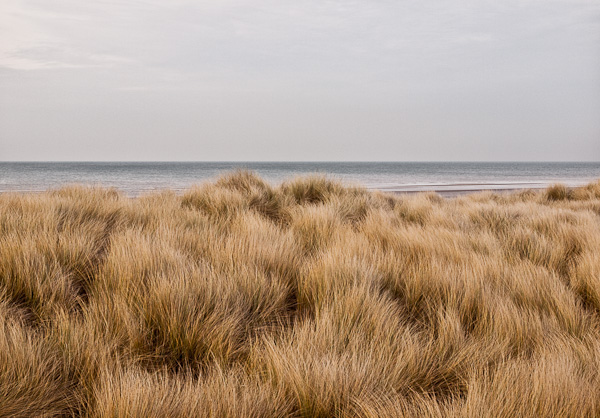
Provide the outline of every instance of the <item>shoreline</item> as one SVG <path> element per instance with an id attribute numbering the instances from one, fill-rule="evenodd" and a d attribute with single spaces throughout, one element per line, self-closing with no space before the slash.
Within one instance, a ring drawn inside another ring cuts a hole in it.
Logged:
<path id="1" fill-rule="evenodd" d="M 395 195 L 423 193 L 435 193 L 449 198 L 484 192 L 490 192 L 506 194 L 527 190 L 538 191 L 546 189 L 554 185 L 560 184 L 570 189 L 584 186 L 595 181 L 599 177 L 590 177 L 586 176 L 554 178 L 549 177 L 527 178 L 515 179 L 507 176 L 490 179 L 485 178 L 461 181 L 455 178 L 446 178 L 442 175 L 437 179 L 430 179 L 422 181 L 412 181 L 400 175 L 397 179 L 391 178 L 387 181 L 370 179 L 367 175 L 363 178 L 347 179 L 332 173 L 314 173 L 305 175 L 293 175 L 277 179 L 265 179 L 266 183 L 273 187 L 279 187 L 300 178 L 313 177 L 323 178 L 338 183 L 344 187 L 361 188 L 369 192 L 389 193 Z M 72 186 L 95 187 L 110 189 L 115 189 L 127 197 L 134 198 L 155 193 L 170 192 L 180 195 L 195 187 L 211 183 L 217 180 L 220 176 L 214 176 L 192 180 L 185 180 L 176 178 L 158 180 L 151 178 L 130 177 L 126 176 L 102 180 L 98 179 L 94 180 L 83 178 L 73 181 L 69 178 L 57 179 L 48 182 L 42 181 L 24 181 L 0 179 L 0 194 L 37 194 Z"/>
<path id="2" fill-rule="evenodd" d="M 481 183 L 463 183 L 457 182 L 449 183 L 427 184 L 409 184 L 385 187 L 373 187 L 368 189 L 373 191 L 392 192 L 398 194 L 408 194 L 424 192 L 434 192 L 442 195 L 447 194 L 468 194 L 488 191 L 495 192 L 513 192 L 525 190 L 542 190 L 557 184 L 561 184 L 568 188 L 581 187 L 595 180 L 582 179 L 574 181 L 570 180 L 543 181 L 535 182 L 509 182 Z"/>
<path id="3" fill-rule="evenodd" d="M 537 187 L 535 188 L 531 187 L 529 188 L 516 188 L 496 189 L 490 188 L 468 189 L 439 190 L 416 190 L 394 191 L 386 191 L 386 193 L 392 193 L 396 195 L 411 195 L 421 193 L 433 192 L 443 197 L 450 198 L 490 191 L 489 192 L 505 194 L 515 193 L 516 192 L 530 190 L 537 192 L 542 191 L 548 187 Z"/>
<path id="4" fill-rule="evenodd" d="M 561 184 L 570 189 L 588 184 L 588 181 L 574 182 L 562 182 L 558 181 L 546 183 L 497 183 L 493 184 L 487 183 L 460 183 L 411 185 L 405 185 L 378 187 L 341 183 L 346 187 L 360 187 L 370 192 L 390 193 L 396 195 L 409 195 L 421 193 L 436 193 L 443 197 L 453 197 L 484 192 L 505 193 L 512 193 L 526 190 L 541 191 L 555 184 Z M 209 182 L 202 182 L 185 187 L 171 187 L 125 188 L 99 183 L 81 183 L 73 182 L 50 187 L 43 189 L 20 189 L 0 190 L 0 195 L 7 194 L 37 194 L 72 186 L 97 187 L 110 189 L 114 188 L 128 197 L 136 197 L 157 192 L 172 191 L 179 196 L 194 187 Z"/>

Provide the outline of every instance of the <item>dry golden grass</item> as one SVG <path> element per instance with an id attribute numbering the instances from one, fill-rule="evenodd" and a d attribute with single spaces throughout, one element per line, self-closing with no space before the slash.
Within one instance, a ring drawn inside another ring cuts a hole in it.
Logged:
<path id="1" fill-rule="evenodd" d="M 297 179 L 274 188 L 249 172 L 236 172 L 178 195 L 167 191 L 130 200 L 113 190 L 74 186 L 41 194 L 0 194 L 0 417 L 511 417 L 600 416 L 600 181 L 573 191 L 557 184 L 546 191 L 508 194 L 481 193 L 448 200 L 435 195 L 393 196 L 351 188 L 318 177 Z"/>

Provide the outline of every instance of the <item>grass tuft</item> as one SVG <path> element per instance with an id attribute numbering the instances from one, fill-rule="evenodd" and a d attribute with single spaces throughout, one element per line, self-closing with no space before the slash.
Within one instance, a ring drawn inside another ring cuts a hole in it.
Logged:
<path id="1" fill-rule="evenodd" d="M 569 195 L 570 195 L 569 191 L 566 186 L 560 184 L 556 184 L 549 187 L 546 191 L 546 198 L 551 201 L 558 201 L 568 199 Z"/>

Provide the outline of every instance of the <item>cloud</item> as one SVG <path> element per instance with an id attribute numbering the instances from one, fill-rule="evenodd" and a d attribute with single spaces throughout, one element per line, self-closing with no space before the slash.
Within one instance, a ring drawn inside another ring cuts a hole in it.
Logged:
<path id="1" fill-rule="evenodd" d="M 361 137 L 384 144 L 380 149 L 401 150 L 403 144 L 415 144 L 412 156 L 425 155 L 426 147 L 442 150 L 442 138 L 452 143 L 478 145 L 478 141 L 531 141 L 559 141 L 562 135 L 589 145 L 600 133 L 596 119 L 600 100 L 600 3 L 596 0 L 433 0 L 425 2 L 409 0 L 228 0 L 208 1 L 164 0 L 0 0 L 0 90 L 1 140 L 10 137 L 13 145 L 31 138 L 70 138 L 73 143 L 95 140 L 106 156 L 118 151 L 102 144 L 102 140 L 138 144 L 145 138 L 155 144 L 157 159 L 163 155 L 158 146 L 171 129 L 190 141 L 206 141 L 204 149 L 237 149 L 242 139 L 282 151 L 278 158 L 291 158 L 283 150 L 302 147 L 289 142 L 305 140 L 314 147 L 329 145 L 331 158 L 347 137 L 356 146 L 355 157 L 392 158 L 385 152 L 361 143 Z M 499 149 L 489 144 L 483 150 Z"/>
<path id="2" fill-rule="evenodd" d="M 0 45 L 0 67 L 16 70 L 41 70 L 72 69 L 96 67 L 108 67 L 120 64 L 133 62 L 130 58 L 104 53 L 96 53 L 90 45 L 78 44 L 77 40 L 69 38 L 68 33 L 64 33 L 60 28 L 75 28 L 75 32 L 86 31 L 90 26 L 91 18 L 84 14 L 76 14 L 63 11 L 50 11 L 27 1 L 9 0 L 3 0 L 0 4 L 0 31 L 4 40 Z"/>
<path id="3" fill-rule="evenodd" d="M 198 2 L 180 0 L 106 1 L 55 0 L 51 3 L 32 0 L 3 0 L 0 4 L 0 23 L 4 39 L 0 48 L 0 66 L 18 69 L 68 69 L 110 66 L 125 70 L 128 65 L 142 75 L 148 69 L 187 74 L 190 80 L 197 79 L 196 74 L 229 75 L 243 80 L 278 79 L 289 81 L 301 79 L 329 81 L 357 77 L 372 81 L 383 79 L 389 84 L 398 70 L 418 72 L 427 66 L 435 66 L 443 60 L 450 66 L 466 64 L 486 49 L 511 47 L 512 53 L 519 53 L 518 40 L 556 33 L 574 32 L 575 28 L 565 30 L 565 26 L 581 24 L 585 19 L 598 30 L 598 24 L 589 21 L 589 16 L 600 12 L 600 7 L 592 1 L 554 0 L 509 0 L 501 2 L 485 2 L 472 0 L 417 2 L 381 0 L 310 0 L 299 2 L 277 0 Z M 461 58 L 453 62 L 453 55 Z"/>

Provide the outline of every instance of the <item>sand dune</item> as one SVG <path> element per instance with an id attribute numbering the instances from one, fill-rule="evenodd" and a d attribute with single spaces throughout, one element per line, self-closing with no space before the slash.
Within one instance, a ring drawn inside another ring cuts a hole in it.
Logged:
<path id="1" fill-rule="evenodd" d="M 600 416 L 600 181 L 574 190 L 563 186 L 504 194 L 485 192 L 445 200 L 433 193 L 396 195 L 351 188 L 320 178 L 299 178 L 274 187 L 248 172 L 237 172 L 178 194 L 167 191 L 131 199 L 111 189 L 72 187 L 36 194 L 0 194 L 0 417 L 195 417 L 575 417 Z"/>

